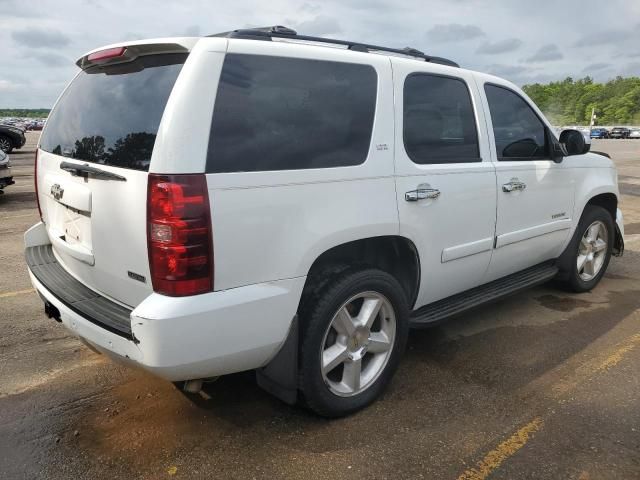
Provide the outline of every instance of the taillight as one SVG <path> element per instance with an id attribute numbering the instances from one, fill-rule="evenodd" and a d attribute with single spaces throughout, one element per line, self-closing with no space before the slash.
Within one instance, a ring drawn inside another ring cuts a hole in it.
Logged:
<path id="1" fill-rule="evenodd" d="M 42 213 L 39 199 L 38 190 L 38 156 L 39 146 L 37 146 L 36 149 L 35 153 L 34 170 L 34 177 L 35 193 L 37 206 L 40 218 L 42 221 Z"/>
<path id="2" fill-rule="evenodd" d="M 205 174 L 168 175 L 148 174 L 148 192 L 147 231 L 149 260 L 153 287 L 155 292 L 171 296 L 188 296 L 213 291 L 213 255 L 210 210 Z"/>

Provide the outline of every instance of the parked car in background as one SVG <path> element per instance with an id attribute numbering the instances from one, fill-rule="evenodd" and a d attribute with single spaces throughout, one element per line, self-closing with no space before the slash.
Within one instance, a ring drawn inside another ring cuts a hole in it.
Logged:
<path id="1" fill-rule="evenodd" d="M 9 155 L 1 150 L 0 151 L 0 194 L 4 193 L 3 189 L 7 186 L 11 185 L 15 183 L 11 174 L 10 162 Z"/>
<path id="2" fill-rule="evenodd" d="M 590 134 L 590 138 L 595 139 L 604 139 L 609 138 L 609 132 L 607 129 L 603 128 L 595 128 L 591 130 Z"/>
<path id="3" fill-rule="evenodd" d="M 640 139 L 640 128 L 635 128 L 631 130 L 628 138 L 633 139 Z"/>
<path id="4" fill-rule="evenodd" d="M 38 120 L 36 121 L 32 121 L 27 123 L 26 128 L 27 130 L 32 131 L 39 131 L 43 130 L 44 122 Z"/>
<path id="5" fill-rule="evenodd" d="M 21 148 L 26 143 L 25 130 L 17 126 L 5 124 L 0 124 L 0 149 L 6 153 L 11 153 L 12 150 Z"/>
<path id="6" fill-rule="evenodd" d="M 617 139 L 624 139 L 629 137 L 630 133 L 630 129 L 625 127 L 616 127 L 611 130 L 610 134 L 610 138 Z"/>

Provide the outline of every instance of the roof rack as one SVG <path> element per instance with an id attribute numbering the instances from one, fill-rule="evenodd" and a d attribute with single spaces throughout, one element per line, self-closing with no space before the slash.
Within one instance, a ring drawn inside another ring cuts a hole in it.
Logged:
<path id="1" fill-rule="evenodd" d="M 427 55 L 423 52 L 414 48 L 406 47 L 402 49 L 398 49 L 355 42 L 302 35 L 298 35 L 295 30 L 282 26 L 260 27 L 259 28 L 241 29 L 210 35 L 210 37 L 218 37 L 261 40 L 270 41 L 274 38 L 278 38 L 346 46 L 350 50 L 362 52 L 385 52 L 418 58 L 422 59 L 427 62 L 456 67 L 460 67 L 457 63 L 445 58 Z"/>

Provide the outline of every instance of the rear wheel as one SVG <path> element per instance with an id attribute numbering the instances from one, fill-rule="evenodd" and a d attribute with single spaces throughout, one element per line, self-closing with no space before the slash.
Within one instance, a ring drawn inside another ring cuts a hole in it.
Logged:
<path id="1" fill-rule="evenodd" d="M 575 233 L 560 262 L 563 270 L 564 285 L 574 292 L 585 292 L 591 290 L 598 284 L 605 272 L 610 260 L 614 238 L 614 227 L 613 220 L 609 212 L 600 206 L 588 205 L 585 209 Z"/>
<path id="2" fill-rule="evenodd" d="M 11 153 L 13 146 L 11 139 L 9 137 L 2 135 L 0 135 L 0 150 L 4 151 L 6 153 Z"/>
<path id="3" fill-rule="evenodd" d="M 393 276 L 376 269 L 345 271 L 333 278 L 326 287 L 315 304 L 305 309 L 307 313 L 302 320 L 303 333 L 300 350 L 301 388 L 307 405 L 318 414 L 329 417 L 343 416 L 361 409 L 375 400 L 389 383 L 396 369 L 405 346 L 408 332 L 408 310 L 406 298 L 401 286 Z"/>

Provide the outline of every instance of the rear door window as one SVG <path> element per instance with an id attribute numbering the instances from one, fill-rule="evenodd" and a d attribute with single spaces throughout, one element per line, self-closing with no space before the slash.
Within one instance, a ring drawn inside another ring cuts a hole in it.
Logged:
<path id="1" fill-rule="evenodd" d="M 369 151 L 376 104 L 377 76 L 374 68 L 368 65 L 268 56 L 240 54 L 228 54 L 224 62 L 215 104 L 208 152 L 207 171 L 211 173 L 287 170 L 337 167 L 357 165 L 365 161 Z"/>
<path id="2" fill-rule="evenodd" d="M 144 55 L 134 61 L 117 65 L 91 67 L 78 74 L 63 95 L 49 117 L 41 139 L 40 148 L 48 152 L 89 162 L 144 171 L 148 170 L 159 124 L 169 96 L 188 54 Z"/>
<path id="3" fill-rule="evenodd" d="M 437 75 L 414 73 L 406 78 L 404 86 L 403 133 L 405 149 L 412 161 L 417 164 L 434 164 L 480 162 L 478 139 L 474 112 L 468 87 L 462 79 Z"/>

